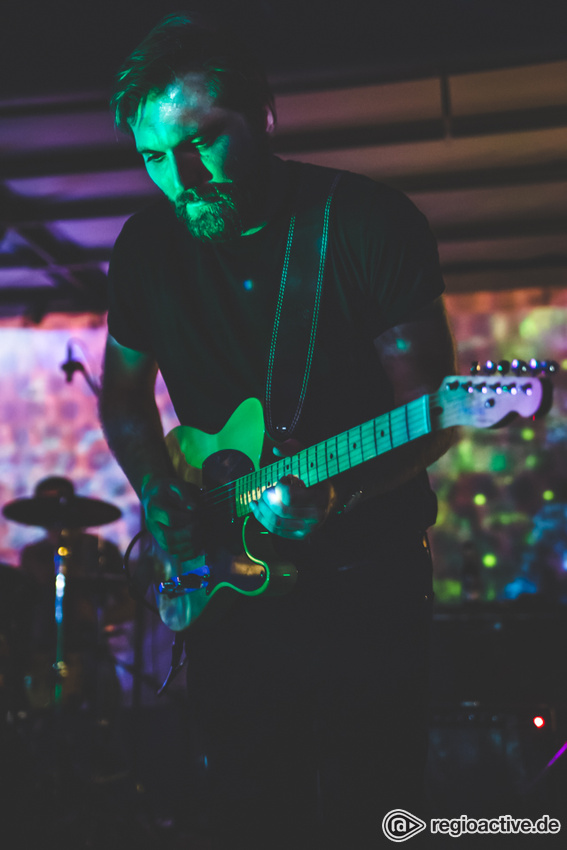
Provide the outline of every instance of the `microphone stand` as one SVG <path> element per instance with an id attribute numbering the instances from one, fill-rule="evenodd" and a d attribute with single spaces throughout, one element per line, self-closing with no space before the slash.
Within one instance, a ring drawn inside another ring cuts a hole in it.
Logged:
<path id="1" fill-rule="evenodd" d="M 65 374 L 67 383 L 71 383 L 75 372 L 80 372 L 84 377 L 90 389 L 96 397 L 100 397 L 101 388 L 99 383 L 97 383 L 87 370 L 81 361 L 77 360 L 73 357 L 72 343 L 70 340 L 67 344 L 67 360 L 62 363 L 60 367 Z"/>

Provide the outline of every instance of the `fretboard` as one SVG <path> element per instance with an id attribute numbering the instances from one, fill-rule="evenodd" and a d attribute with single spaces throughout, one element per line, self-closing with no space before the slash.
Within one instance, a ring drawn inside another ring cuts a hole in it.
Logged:
<path id="1" fill-rule="evenodd" d="M 251 513 L 250 502 L 258 500 L 264 491 L 286 475 L 296 476 L 308 487 L 338 475 L 431 432 L 431 425 L 429 413 L 429 396 L 425 395 L 376 418 L 308 448 L 292 456 L 281 459 L 235 481 L 235 499 L 237 516 L 242 517 Z"/>

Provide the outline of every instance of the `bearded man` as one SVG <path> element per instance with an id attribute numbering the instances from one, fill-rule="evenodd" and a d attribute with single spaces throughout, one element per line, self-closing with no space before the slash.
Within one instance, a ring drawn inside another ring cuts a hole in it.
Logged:
<path id="1" fill-rule="evenodd" d="M 375 460 L 356 460 L 358 426 L 437 389 L 444 375 L 454 372 L 454 348 L 442 300 L 443 287 L 435 241 L 423 216 L 403 194 L 361 176 L 278 159 L 268 144 L 275 121 L 274 101 L 259 63 L 232 37 L 181 14 L 165 17 L 131 55 L 119 73 L 112 102 L 118 126 L 133 138 L 150 177 L 166 197 L 130 218 L 116 242 L 110 269 L 108 333 L 100 411 L 107 440 L 143 505 L 146 527 L 163 550 L 183 564 L 216 550 L 222 533 L 206 514 L 211 500 L 189 479 L 182 480 L 165 441 L 154 396 L 156 372 L 161 371 L 180 422 L 202 444 L 217 446 L 215 435 L 246 429 L 250 398 L 261 400 L 267 436 L 264 445 L 282 465 L 234 509 L 232 526 L 247 512 L 247 521 L 268 532 L 275 552 L 298 573 L 292 590 L 279 596 L 245 590 L 247 578 L 232 605 L 210 623 L 199 618 L 186 632 L 190 727 L 201 751 L 187 764 L 207 765 L 189 800 L 215 848 L 375 848 L 382 839 L 381 818 L 394 807 L 423 814 L 422 786 L 427 744 L 427 639 L 432 603 L 432 570 L 425 530 L 435 522 L 436 502 L 424 470 L 450 446 L 450 433 L 413 433 L 410 425 L 377 428 Z M 309 466 L 285 465 L 304 446 L 324 453 L 327 472 L 312 480 Z M 207 555 L 180 592 L 210 593 L 216 586 Z M 349 463 L 335 459 L 331 440 L 347 430 Z M 224 448 L 202 463 L 220 468 L 241 460 Z"/>

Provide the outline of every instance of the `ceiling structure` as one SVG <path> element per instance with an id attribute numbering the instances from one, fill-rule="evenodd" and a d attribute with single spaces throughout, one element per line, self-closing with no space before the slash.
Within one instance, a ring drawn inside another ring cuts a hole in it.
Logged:
<path id="1" fill-rule="evenodd" d="M 531 41 L 523 30 L 504 42 L 497 40 L 485 17 L 486 37 L 475 45 L 464 34 L 467 18 L 461 19 L 461 39 L 446 40 L 442 51 L 435 26 L 421 33 L 420 50 L 415 50 L 419 14 L 396 43 L 406 50 L 386 49 L 388 30 L 382 26 L 382 50 L 377 50 L 362 33 L 364 21 L 349 27 L 356 35 L 346 48 L 340 20 L 320 26 L 321 38 L 296 37 L 297 54 L 287 54 L 294 18 L 301 20 L 300 3 L 249 3 L 266 32 L 278 33 L 265 48 L 269 73 L 277 94 L 278 127 L 273 150 L 282 156 L 360 172 L 404 190 L 428 217 L 437 238 L 449 293 L 538 288 L 542 292 L 556 292 L 567 284 L 567 44 L 533 30 Z M 150 13 L 142 2 L 147 19 L 137 20 L 138 31 L 126 38 L 127 19 L 109 43 L 107 61 L 97 64 L 99 79 L 77 76 L 72 86 L 60 68 L 42 74 L 43 59 L 25 73 L 16 38 L 12 46 L 13 91 L 3 91 L 0 106 L 0 318 L 23 316 L 35 323 L 51 312 L 104 312 L 106 304 L 106 273 L 112 246 L 126 218 L 158 195 L 129 141 L 117 136 L 107 106 L 108 81 L 123 56 L 168 8 Z M 311 33 L 316 32 L 314 12 L 340 5 L 315 1 L 311 8 Z M 478 4 L 477 37 L 487 7 L 483 0 Z M 397 13 L 425 5 L 402 1 Z M 436 1 L 424 7 L 448 10 L 450 4 Z M 451 6 L 469 10 L 473 4 L 455 0 Z M 52 51 L 57 50 L 57 39 L 45 40 Z M 375 11 L 377 5 L 366 2 L 357 5 Z M 83 46 L 97 44 L 93 32 Z M 91 62 L 79 66 L 92 72 Z"/>

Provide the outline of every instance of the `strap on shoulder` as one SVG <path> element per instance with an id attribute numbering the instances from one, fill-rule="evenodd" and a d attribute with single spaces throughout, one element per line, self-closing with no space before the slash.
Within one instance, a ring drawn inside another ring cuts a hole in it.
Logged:
<path id="1" fill-rule="evenodd" d="M 301 186 L 296 198 L 295 209 L 291 216 L 269 356 L 266 385 L 265 409 L 267 430 L 275 440 L 287 440 L 296 429 L 306 396 L 315 346 L 316 334 L 321 302 L 328 243 L 328 232 L 331 204 L 341 173 L 322 170 L 313 173 L 309 182 Z"/>

